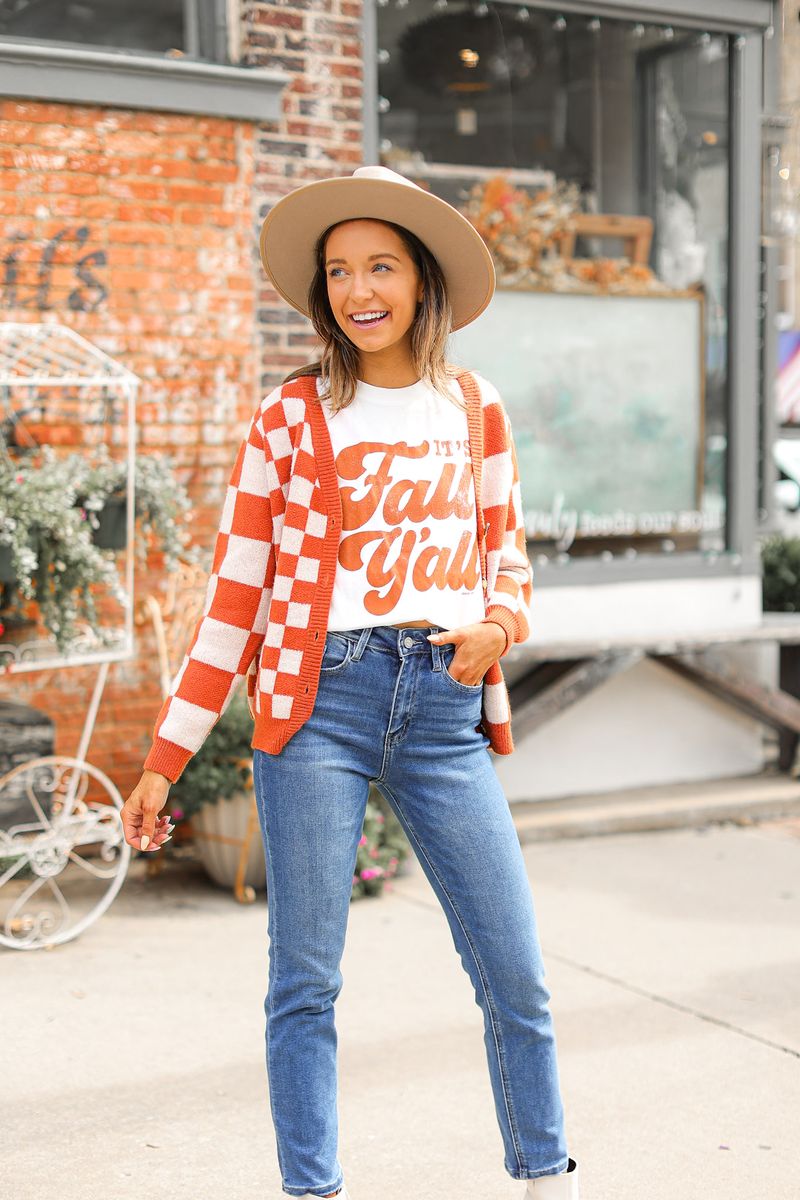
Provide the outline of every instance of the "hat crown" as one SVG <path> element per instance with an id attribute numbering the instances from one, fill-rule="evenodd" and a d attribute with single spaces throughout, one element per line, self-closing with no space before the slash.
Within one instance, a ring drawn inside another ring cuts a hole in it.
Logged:
<path id="1" fill-rule="evenodd" d="M 364 178 L 373 179 L 402 184 L 420 190 L 416 184 L 402 175 L 383 165 L 372 164 L 357 167 L 353 173 L 353 178 Z"/>

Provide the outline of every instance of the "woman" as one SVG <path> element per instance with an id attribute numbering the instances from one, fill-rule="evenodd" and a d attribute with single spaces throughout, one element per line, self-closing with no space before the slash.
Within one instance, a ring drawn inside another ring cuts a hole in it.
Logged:
<path id="1" fill-rule="evenodd" d="M 475 319 L 488 305 L 496 283 L 491 258 L 477 231 L 455 208 L 383 166 L 363 166 L 352 174 L 301 186 L 274 205 L 261 228 L 261 262 L 278 293 L 311 320 L 324 346 L 320 361 L 291 374 L 263 400 L 239 449 L 222 515 L 203 617 L 159 716 L 143 776 L 122 812 L 128 842 L 138 849 L 158 849 L 170 827 L 157 817 L 168 792 L 246 676 L 254 727 L 254 781 L 268 872 L 269 985 L 265 1002 L 267 1073 L 283 1191 L 291 1196 L 347 1196 L 337 1152 L 337 1039 L 334 1018 L 355 861 L 371 781 L 392 805 L 443 908 L 484 1017 L 487 1058 L 508 1174 L 525 1181 L 533 1200 L 578 1200 L 578 1166 L 567 1154 L 553 1029 L 530 888 L 511 813 L 487 750 L 512 753 L 509 698 L 498 660 L 529 633 L 530 580 L 512 427 L 490 382 L 445 362 L 447 335 Z"/>

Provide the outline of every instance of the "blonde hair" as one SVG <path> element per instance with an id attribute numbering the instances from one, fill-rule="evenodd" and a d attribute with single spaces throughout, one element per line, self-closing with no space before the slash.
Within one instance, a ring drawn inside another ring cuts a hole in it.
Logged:
<path id="1" fill-rule="evenodd" d="M 411 327 L 411 346 L 412 364 L 418 378 L 428 380 L 432 387 L 462 410 L 466 410 L 466 401 L 458 387 L 452 394 L 447 384 L 460 370 L 446 360 L 445 351 L 452 324 L 452 312 L 444 275 L 436 258 L 415 234 L 394 222 L 384 221 L 400 237 L 417 269 L 423 285 L 423 296 Z M 315 245 L 315 273 L 308 291 L 308 306 L 313 327 L 323 344 L 322 358 L 292 372 L 284 379 L 283 384 L 303 375 L 327 377 L 329 387 L 318 398 L 328 400 L 333 414 L 346 406 L 354 399 L 358 379 L 359 351 L 336 321 L 328 299 L 325 263 L 326 242 L 331 232 L 341 221 L 322 232 Z"/>

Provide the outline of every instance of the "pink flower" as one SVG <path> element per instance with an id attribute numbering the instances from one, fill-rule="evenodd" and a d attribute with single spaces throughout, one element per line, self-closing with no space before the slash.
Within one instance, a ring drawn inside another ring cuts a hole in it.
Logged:
<path id="1" fill-rule="evenodd" d="M 362 835 L 362 836 L 358 844 L 361 846 L 366 845 L 368 840 L 366 835 Z"/>
<path id="2" fill-rule="evenodd" d="M 379 854 L 379 852 L 376 848 L 372 848 L 369 853 L 372 858 L 377 858 Z"/>
<path id="3" fill-rule="evenodd" d="M 179 807 L 175 807 L 172 812 L 172 816 L 177 820 L 181 820 L 183 818 L 184 814 L 183 810 Z"/>
<path id="4" fill-rule="evenodd" d="M 371 879 L 375 877 L 379 874 L 379 870 L 375 868 L 364 868 L 360 873 L 361 879 Z"/>

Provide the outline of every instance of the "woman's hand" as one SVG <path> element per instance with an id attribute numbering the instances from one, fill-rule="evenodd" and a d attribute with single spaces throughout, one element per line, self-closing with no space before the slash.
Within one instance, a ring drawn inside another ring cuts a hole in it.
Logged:
<path id="1" fill-rule="evenodd" d="M 121 811 L 125 840 L 136 849 L 152 851 L 157 850 L 169 839 L 173 828 L 168 816 L 156 817 L 166 802 L 171 784 L 170 780 L 157 772 L 145 770 L 134 790 L 125 802 Z"/>
<path id="2" fill-rule="evenodd" d="M 499 623 L 492 621 L 485 621 L 429 635 L 428 640 L 437 644 L 456 643 L 457 650 L 448 667 L 449 674 L 457 681 L 469 686 L 476 686 L 481 683 L 487 670 L 500 656 L 506 645 L 506 632 Z"/>

